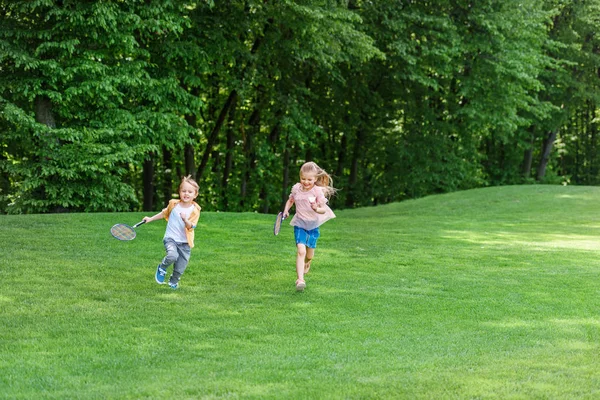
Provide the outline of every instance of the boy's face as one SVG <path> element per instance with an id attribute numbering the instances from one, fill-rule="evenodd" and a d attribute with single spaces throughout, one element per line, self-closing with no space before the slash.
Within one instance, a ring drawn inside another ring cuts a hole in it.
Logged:
<path id="1" fill-rule="evenodd" d="M 193 201 L 197 196 L 198 194 L 194 186 L 187 182 L 184 182 L 180 187 L 179 193 L 180 197 L 180 200 L 185 203 L 189 203 Z"/>

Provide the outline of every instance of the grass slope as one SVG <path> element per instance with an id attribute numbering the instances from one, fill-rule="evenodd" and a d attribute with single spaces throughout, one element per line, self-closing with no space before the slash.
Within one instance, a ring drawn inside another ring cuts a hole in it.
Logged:
<path id="1" fill-rule="evenodd" d="M 600 291 L 599 287 L 600 187 L 518 186 L 466 191 L 371 208 L 341 211 L 324 226 L 305 293 L 294 292 L 294 247 L 291 229 L 288 225 L 277 238 L 271 234 L 273 215 L 203 212 L 197 235 L 197 245 L 178 292 L 154 283 L 154 268 L 163 255 L 164 221 L 141 226 L 134 242 L 118 242 L 107 232 L 114 222 L 136 223 L 144 214 L 83 214 L 0 216 L 0 274 L 3 284 L 0 294 L 0 399 L 204 398 L 308 399 L 405 398 L 439 399 L 488 398 L 591 399 L 600 397 Z"/>

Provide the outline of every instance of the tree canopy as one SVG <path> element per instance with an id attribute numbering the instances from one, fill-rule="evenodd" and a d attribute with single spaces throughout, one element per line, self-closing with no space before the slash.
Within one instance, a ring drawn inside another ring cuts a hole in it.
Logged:
<path id="1" fill-rule="evenodd" d="M 597 185 L 600 181 L 598 134 L 600 93 L 600 0 L 367 1 L 363 0 L 232 0 L 227 2 L 163 0 L 87 1 L 63 0 L 0 0 L 0 172 L 0 213 L 150 210 L 160 208 L 176 191 L 180 176 L 193 175 L 201 185 L 199 200 L 207 210 L 272 212 L 281 208 L 303 162 L 311 159 L 332 174 L 338 193 L 332 201 L 335 207 L 366 206 L 479 186 L 541 182 Z"/>

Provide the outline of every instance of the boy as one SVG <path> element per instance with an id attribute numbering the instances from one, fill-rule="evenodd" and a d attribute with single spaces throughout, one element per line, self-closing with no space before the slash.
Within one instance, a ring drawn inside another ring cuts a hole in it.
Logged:
<path id="1" fill-rule="evenodd" d="M 157 283 L 164 284 L 168 267 L 173 264 L 174 266 L 172 274 L 169 279 L 168 284 L 173 289 L 177 289 L 179 285 L 179 280 L 187 267 L 191 253 L 191 250 L 194 246 L 194 231 L 200 216 L 201 207 L 194 201 L 198 195 L 199 185 L 189 176 L 183 178 L 179 187 L 179 199 L 174 199 L 170 200 L 168 206 L 159 213 L 151 217 L 144 217 L 143 219 L 146 223 L 165 218 L 167 221 L 167 225 L 163 241 L 165 248 L 167 254 L 157 268 L 155 276 Z"/>

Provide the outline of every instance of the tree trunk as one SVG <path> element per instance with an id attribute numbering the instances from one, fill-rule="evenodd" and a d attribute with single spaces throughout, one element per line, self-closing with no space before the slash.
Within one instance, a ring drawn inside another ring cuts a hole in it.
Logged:
<path id="1" fill-rule="evenodd" d="M 171 198 L 174 190 L 173 186 L 172 171 L 172 151 L 164 147 L 163 148 L 163 172 L 164 176 L 163 183 L 163 203 L 166 204 Z"/>
<path id="2" fill-rule="evenodd" d="M 595 110 L 595 106 L 590 100 L 588 103 L 587 116 L 588 116 L 587 120 L 590 131 L 590 146 L 591 152 L 590 159 L 591 179 L 590 184 L 594 185 L 598 185 L 598 176 L 599 168 L 597 160 L 597 150 L 598 146 L 597 141 L 597 125 L 593 123 Z"/>
<path id="3" fill-rule="evenodd" d="M 44 96 L 37 96 L 35 99 L 34 106 L 35 118 L 36 122 L 43 124 L 51 128 L 55 128 L 56 124 L 54 116 L 52 110 L 52 104 L 50 99 Z"/>
<path id="4" fill-rule="evenodd" d="M 143 162 L 143 211 L 152 211 L 154 208 L 154 186 L 153 182 L 154 174 L 154 164 L 152 158 L 152 154 Z"/>
<path id="5" fill-rule="evenodd" d="M 558 128 L 550 132 L 549 132 L 543 143 L 542 151 L 542 155 L 540 161 L 538 165 L 536 178 L 539 182 L 545 177 L 546 171 L 547 166 L 550 160 L 550 155 L 555 141 L 559 130 Z"/>
<path id="6" fill-rule="evenodd" d="M 53 111 L 52 110 L 52 104 L 50 99 L 44 96 L 37 96 L 34 101 L 34 105 L 35 121 L 52 129 L 56 128 L 56 124 Z M 36 139 L 36 146 L 46 147 L 51 144 L 52 141 L 58 144 L 58 140 L 54 138 L 48 133 L 43 136 L 43 142 Z"/>
<path id="7" fill-rule="evenodd" d="M 196 171 L 195 156 L 195 152 L 193 144 L 187 143 L 184 148 L 184 152 L 185 174 L 186 176 L 191 175 L 193 179 L 196 179 Z M 186 115 L 185 118 L 187 122 L 191 127 L 196 128 L 197 126 L 197 119 L 195 115 Z"/>
<path id="8" fill-rule="evenodd" d="M 286 145 L 283 155 L 283 169 L 282 192 L 282 203 L 280 208 L 283 209 L 285 202 L 287 202 L 289 196 L 290 174 L 290 152 L 288 147 Z"/>
<path id="9" fill-rule="evenodd" d="M 11 194 L 11 189 L 12 191 L 11 185 L 8 174 L 2 173 L 0 176 L 0 193 L 4 194 L 0 198 L 0 212 L 6 212 L 9 201 L 7 195 Z M 5 152 L 0 152 L 0 164 L 6 163 L 7 158 Z"/>
<path id="10" fill-rule="evenodd" d="M 224 168 L 222 178 L 221 189 L 222 203 L 225 211 L 227 211 L 229 206 L 228 197 L 229 180 L 233 167 L 233 158 L 235 139 L 234 132 L 232 126 L 227 130 L 226 149 Z"/>
<path id="11" fill-rule="evenodd" d="M 338 155 L 337 165 L 336 169 L 335 176 L 340 177 L 343 175 L 344 168 L 346 160 L 347 148 L 347 139 L 346 134 L 342 134 L 342 137 L 340 143 Z"/>
<path id="12" fill-rule="evenodd" d="M 533 159 L 534 132 L 530 128 L 530 143 L 529 147 L 525 150 L 524 155 L 522 167 L 522 176 L 526 179 L 530 178 L 531 174 L 531 170 Z"/>
<path id="13" fill-rule="evenodd" d="M 202 159 L 197 171 L 197 178 L 199 181 L 202 177 L 218 135 L 221 128 L 231 107 L 236 100 L 237 96 L 237 91 L 233 89 L 220 112 L 214 127 L 209 136 L 207 144 L 203 154 Z"/>
<path id="14" fill-rule="evenodd" d="M 534 148 L 530 147 L 529 148 L 525 150 L 524 155 L 522 171 L 522 176 L 526 179 L 530 178 L 531 174 L 531 170 L 533 159 L 533 149 Z"/>
<path id="15" fill-rule="evenodd" d="M 263 204 L 262 203 L 261 212 L 264 214 L 268 214 L 270 208 L 269 205 L 267 189 L 263 183 L 261 187 L 259 198 L 261 199 Z"/>
<path id="16" fill-rule="evenodd" d="M 357 201 L 356 197 L 358 178 L 358 167 L 360 158 L 364 156 L 364 147 L 365 133 L 363 129 L 359 127 L 353 149 L 348 187 L 349 188 L 348 195 L 346 198 L 346 206 L 353 207 Z"/>
<path id="17" fill-rule="evenodd" d="M 229 122 L 226 129 L 226 145 L 224 167 L 222 174 L 221 189 L 221 199 L 224 210 L 228 210 L 229 205 L 228 198 L 228 189 L 230 176 L 233 168 L 233 161 L 235 142 L 235 133 L 234 129 L 235 123 L 235 116 L 237 109 L 237 96 L 229 111 Z"/>
<path id="18" fill-rule="evenodd" d="M 268 196 L 269 189 L 266 180 L 262 179 L 261 182 L 261 191 L 260 198 L 262 201 L 262 213 L 267 214 L 270 210 L 270 196 Z M 268 142 L 270 146 L 271 152 L 275 153 L 277 149 L 277 143 L 279 139 L 280 131 L 280 126 L 278 122 L 271 130 L 268 136 Z M 279 113 L 276 113 L 276 120 L 279 120 L 280 116 Z"/>
<path id="19" fill-rule="evenodd" d="M 52 109 L 52 104 L 49 98 L 45 96 L 37 96 L 34 101 L 35 121 L 52 129 L 56 127 L 56 123 Z M 46 178 L 44 183 L 36 188 L 33 192 L 35 198 L 42 199 L 47 199 L 47 194 L 46 189 L 50 181 L 56 183 L 60 178 L 55 175 Z M 52 144 L 59 144 L 59 142 L 50 132 L 43 134 L 43 140 L 33 138 L 36 147 L 46 148 Z M 44 158 L 40 158 L 38 154 L 34 155 L 34 159 L 39 162 L 46 163 L 52 158 L 52 155 L 47 153 Z M 63 212 L 67 210 L 54 208 L 54 212 Z"/>
<path id="20" fill-rule="evenodd" d="M 245 210 L 246 202 L 246 197 L 248 193 L 248 187 L 251 176 L 251 172 L 254 166 L 256 160 L 256 156 L 254 152 L 254 133 L 259 131 L 260 117 L 260 113 L 259 109 L 255 109 L 249 119 L 248 125 L 249 125 L 248 133 L 243 132 L 243 152 L 245 160 L 242 176 L 240 191 L 241 199 L 240 203 L 242 210 Z"/>
<path id="21" fill-rule="evenodd" d="M 185 176 L 191 176 L 195 181 L 196 179 L 195 155 L 194 146 L 191 144 L 185 144 L 184 150 Z"/>
<path id="22" fill-rule="evenodd" d="M 573 167 L 573 171 L 571 175 L 571 178 L 575 183 L 580 184 L 581 182 L 582 169 L 585 162 L 585 157 L 581 154 L 583 153 L 582 146 L 582 141 L 580 137 L 577 137 L 575 141 L 575 147 Z M 569 132 L 577 132 L 577 128 L 575 122 L 570 119 L 569 122 Z"/>

